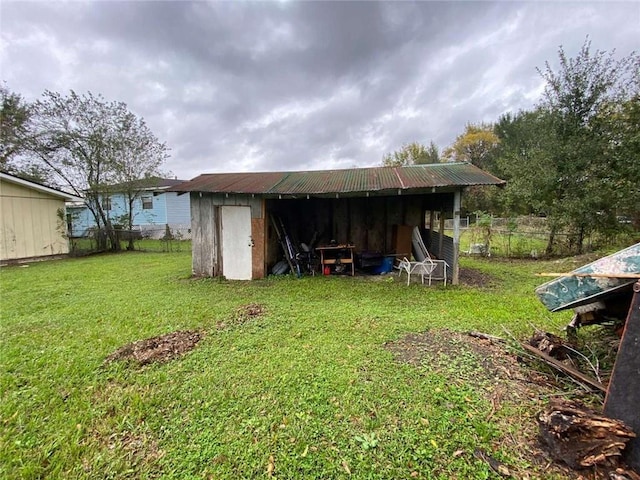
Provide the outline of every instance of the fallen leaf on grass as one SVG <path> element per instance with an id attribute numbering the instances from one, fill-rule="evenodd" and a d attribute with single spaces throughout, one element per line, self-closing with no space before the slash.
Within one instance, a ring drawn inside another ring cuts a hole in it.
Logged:
<path id="1" fill-rule="evenodd" d="M 272 477 L 275 469 L 275 462 L 274 457 L 275 456 L 271 455 L 269 456 L 269 460 L 267 468 L 267 473 L 269 477 Z"/>
<path id="2" fill-rule="evenodd" d="M 351 475 L 351 471 L 349 466 L 346 461 L 347 460 L 343 460 L 342 463 L 342 465 L 345 471 L 348 475 Z"/>

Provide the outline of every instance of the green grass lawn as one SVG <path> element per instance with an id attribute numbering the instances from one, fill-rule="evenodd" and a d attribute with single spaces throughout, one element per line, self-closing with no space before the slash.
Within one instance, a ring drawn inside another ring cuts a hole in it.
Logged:
<path id="1" fill-rule="evenodd" d="M 530 335 L 533 325 L 556 331 L 567 322 L 569 314 L 549 314 L 532 293 L 535 286 L 543 282 L 533 273 L 567 266 L 540 262 L 494 262 L 464 258 L 464 264 L 495 276 L 499 280 L 492 288 L 408 286 L 389 277 L 375 281 L 344 277 L 271 278 L 248 283 L 191 278 L 190 251 L 168 253 L 126 253 L 38 263 L 1 269 L 1 396 L 0 478 L 253 478 L 258 477 L 299 478 L 498 478 L 471 452 L 481 447 L 503 461 L 527 469 L 520 456 L 501 445 L 508 432 L 504 416 L 511 415 L 512 430 L 532 421 L 537 403 L 494 415 L 484 391 L 491 387 L 474 374 L 479 359 L 467 355 L 453 360 L 448 370 L 397 363 L 383 345 L 408 333 L 444 328 L 504 335 L 504 327 L 520 338 Z M 126 343 L 187 328 L 206 333 L 196 349 L 176 361 L 140 367 L 119 362 L 103 364 L 105 357 Z M 233 322 L 238 308 L 251 302 L 263 305 L 265 314 L 244 324 Z"/>

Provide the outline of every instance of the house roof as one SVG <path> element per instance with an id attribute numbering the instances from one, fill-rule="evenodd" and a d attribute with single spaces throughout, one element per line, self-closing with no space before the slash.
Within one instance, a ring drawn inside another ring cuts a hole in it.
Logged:
<path id="1" fill-rule="evenodd" d="M 131 182 L 127 182 L 105 186 L 105 191 L 116 193 L 126 191 L 131 187 L 138 190 L 148 190 L 152 191 L 161 190 L 165 190 L 176 185 L 182 184 L 185 180 L 155 177 L 154 177 L 137 180 Z"/>
<path id="2" fill-rule="evenodd" d="M 191 180 L 169 188 L 169 190 L 183 193 L 193 192 L 277 195 L 312 195 L 372 193 L 383 193 L 393 191 L 411 192 L 418 193 L 427 189 L 438 189 L 479 185 L 504 185 L 504 181 L 468 163 L 443 163 L 439 164 L 416 165 L 400 167 L 377 167 L 349 169 L 289 172 L 231 173 L 203 174 Z"/>
<path id="3" fill-rule="evenodd" d="M 60 190 L 35 182 L 18 177 L 4 172 L 0 172 L 0 180 L 4 181 L 32 189 L 52 196 L 61 198 L 68 201 L 82 201 L 82 198 L 76 196 Z"/>

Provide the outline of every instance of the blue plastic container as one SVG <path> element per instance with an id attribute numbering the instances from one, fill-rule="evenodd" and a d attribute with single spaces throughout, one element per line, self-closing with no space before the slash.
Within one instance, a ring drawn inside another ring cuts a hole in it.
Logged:
<path id="1" fill-rule="evenodd" d="M 395 258 L 395 256 L 384 256 L 381 264 L 373 269 L 372 272 L 375 274 L 384 274 L 388 273 L 392 271 Z"/>

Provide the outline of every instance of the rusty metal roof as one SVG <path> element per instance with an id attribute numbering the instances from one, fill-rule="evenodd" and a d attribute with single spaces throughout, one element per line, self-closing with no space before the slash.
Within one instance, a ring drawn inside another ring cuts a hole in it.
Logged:
<path id="1" fill-rule="evenodd" d="M 468 163 L 442 163 L 399 167 L 378 167 L 332 170 L 284 172 L 203 174 L 191 180 L 172 187 L 170 191 L 275 195 L 310 195 L 349 194 L 398 190 L 408 193 L 415 190 L 422 190 L 430 188 L 459 187 L 478 185 L 503 185 L 504 181 Z"/>

